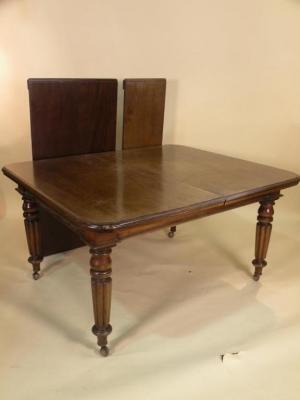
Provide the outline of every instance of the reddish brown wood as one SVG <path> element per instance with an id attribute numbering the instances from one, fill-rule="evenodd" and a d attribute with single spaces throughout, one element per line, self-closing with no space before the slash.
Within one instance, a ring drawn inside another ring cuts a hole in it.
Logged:
<path id="1" fill-rule="evenodd" d="M 106 356 L 109 354 L 109 350 L 107 346 L 107 336 L 111 333 L 112 329 L 110 322 L 111 299 L 112 281 L 111 275 L 112 271 L 111 266 L 111 256 L 110 258 L 111 248 L 92 248 L 90 251 L 91 255 L 90 264 L 90 270 L 93 302 L 94 318 L 95 323 L 91 330 L 97 337 L 97 342 L 100 347 L 100 351 L 101 355 Z"/>
<path id="2" fill-rule="evenodd" d="M 76 226 L 87 228 L 98 232 L 111 230 L 124 232 L 135 225 L 137 232 L 143 231 L 143 226 L 150 224 L 157 227 L 172 226 L 191 218 L 197 218 L 211 212 L 212 206 L 222 211 L 229 208 L 238 207 L 242 204 L 258 201 L 267 195 L 297 184 L 300 177 L 296 174 L 275 168 L 182 146 L 165 145 L 154 147 L 84 155 L 12 164 L 3 168 L 3 172 L 16 182 L 32 192 L 43 205 Z"/>
<path id="3" fill-rule="evenodd" d="M 41 244 L 42 248 L 42 253 L 45 257 L 49 255 L 69 250 L 85 245 L 85 243 L 81 240 L 79 236 L 64 224 L 52 214 L 43 207 L 41 205 L 40 210 L 40 233 L 42 240 Z"/>
<path id="4" fill-rule="evenodd" d="M 123 149 L 139 147 L 144 147 L 162 144 L 164 116 L 165 103 L 166 79 L 126 79 L 123 81 L 124 95 L 123 130 Z M 171 227 L 168 233 L 169 238 L 173 238 L 176 231 L 176 227 Z"/>
<path id="5" fill-rule="evenodd" d="M 142 147 L 162 144 L 164 114 L 166 85 L 166 79 L 125 79 L 123 83 L 124 93 L 123 130 L 123 149 Z"/>
<path id="6" fill-rule="evenodd" d="M 115 150 L 116 131 L 117 85 L 117 79 L 29 79 L 28 84 L 30 107 L 31 130 L 33 159 L 36 160 L 57 157 Z"/>
<path id="7" fill-rule="evenodd" d="M 40 204 L 69 228 L 79 235 L 83 241 L 91 248 L 91 274 L 95 324 L 93 328 L 103 355 L 108 355 L 107 337 L 111 330 L 110 319 L 111 286 L 111 248 L 120 241 L 135 235 L 218 213 L 260 201 L 257 232 L 254 279 L 259 278 L 262 268 L 266 265 L 265 258 L 270 236 L 274 202 L 279 196 L 281 190 L 298 184 L 300 179 L 299 175 L 286 171 L 195 149 L 179 146 L 168 145 L 97 154 L 92 154 L 13 164 L 3 168 L 3 173 L 18 184 L 32 196 L 25 210 L 33 210 L 26 218 L 36 222 L 36 202 Z M 37 243 L 36 228 L 30 225 L 29 243 Z M 36 265 L 40 263 L 36 244 L 31 249 Z"/>
<path id="8" fill-rule="evenodd" d="M 274 212 L 273 205 L 275 204 L 275 200 L 279 198 L 279 195 L 273 195 L 265 198 L 260 201 L 260 206 L 258 212 L 257 222 L 256 229 L 255 254 L 255 258 L 252 262 L 255 268 L 255 271 L 253 277 L 254 280 L 258 281 L 262 273 L 263 268 L 267 265 L 266 258 L 268 248 L 272 229 L 272 224 Z"/>
<path id="9" fill-rule="evenodd" d="M 32 147 L 33 160 L 37 160 L 62 156 L 108 151 L 115 149 L 116 131 L 117 87 L 117 80 L 113 79 L 28 79 L 30 110 Z M 41 207 L 40 212 L 40 228 L 42 239 L 42 252 L 44 256 L 72 249 L 83 245 L 82 241 L 77 235 L 55 218 L 45 208 Z"/>
<path id="10" fill-rule="evenodd" d="M 39 228 L 39 208 L 38 204 L 35 199 L 30 193 L 19 187 L 18 190 L 22 195 L 23 203 L 23 210 L 24 222 L 27 239 L 28 247 L 30 255 L 28 262 L 32 264 L 33 270 L 33 277 L 36 281 L 40 276 L 40 264 L 43 259 L 42 253 L 41 242 L 41 238 Z"/>
<path id="11" fill-rule="evenodd" d="M 219 203 L 219 201 L 207 203 L 203 209 L 197 208 L 192 208 L 184 212 L 180 211 L 176 213 L 168 215 L 164 215 L 163 217 L 146 220 L 139 224 L 135 225 L 126 225 L 110 232 L 115 232 L 115 238 L 116 242 L 122 240 L 144 233 L 149 232 L 169 226 L 172 224 L 179 224 L 196 219 L 202 218 L 219 213 L 231 210 L 240 207 L 255 203 L 259 201 L 266 196 L 276 194 L 277 192 L 267 190 L 258 194 L 248 195 L 234 201 Z"/>

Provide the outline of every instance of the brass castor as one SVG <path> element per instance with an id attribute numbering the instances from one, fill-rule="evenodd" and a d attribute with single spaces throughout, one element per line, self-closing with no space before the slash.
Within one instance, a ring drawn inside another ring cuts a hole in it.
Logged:
<path id="1" fill-rule="evenodd" d="M 100 349 L 100 353 L 103 357 L 107 357 L 109 354 L 109 348 L 106 346 L 102 346 Z"/>
<path id="2" fill-rule="evenodd" d="M 255 281 L 259 281 L 260 277 L 260 275 L 258 274 L 254 274 L 253 277 L 254 282 Z"/>
<path id="3" fill-rule="evenodd" d="M 176 230 L 176 226 L 171 226 L 170 229 L 169 233 L 168 231 L 168 236 L 169 238 L 173 238 L 175 235 Z"/>
<path id="4" fill-rule="evenodd" d="M 254 281 L 258 281 L 259 280 L 261 275 L 262 275 L 262 267 L 256 267 L 253 276 Z M 266 265 L 266 264 L 267 263 L 263 264 Z"/>
<path id="5" fill-rule="evenodd" d="M 33 275 L 32 274 L 34 280 L 38 280 L 40 277 L 40 276 L 39 272 L 34 272 Z"/>
<path id="6" fill-rule="evenodd" d="M 254 281 L 258 281 L 260 278 L 262 274 L 263 266 L 264 268 L 267 264 L 267 262 L 265 261 L 263 261 L 262 266 L 257 266 L 255 267 L 255 271 L 253 275 L 253 279 Z M 253 260 L 253 265 L 255 265 L 256 261 L 257 260 Z"/>

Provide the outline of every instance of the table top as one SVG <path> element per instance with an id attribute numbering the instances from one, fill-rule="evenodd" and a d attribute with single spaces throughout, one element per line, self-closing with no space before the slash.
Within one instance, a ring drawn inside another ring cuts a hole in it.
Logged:
<path id="1" fill-rule="evenodd" d="M 124 224 L 136 223 L 144 218 L 157 218 L 175 212 L 204 207 L 213 204 L 223 204 L 227 201 L 242 198 L 250 194 L 270 189 L 279 190 L 285 187 L 296 185 L 300 178 L 297 174 L 283 170 L 206 151 L 179 145 L 166 145 L 111 152 L 90 154 L 16 163 L 3 168 L 3 173 L 28 190 L 49 207 L 74 222 L 84 225 L 107 229 L 120 227 Z"/>

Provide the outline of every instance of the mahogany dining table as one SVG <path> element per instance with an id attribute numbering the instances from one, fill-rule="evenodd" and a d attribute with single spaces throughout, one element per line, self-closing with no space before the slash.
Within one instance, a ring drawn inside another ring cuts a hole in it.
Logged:
<path id="1" fill-rule="evenodd" d="M 283 170 L 218 154 L 180 145 L 164 145 L 141 148 L 70 156 L 32 161 L 14 163 L 3 168 L 3 173 L 17 184 L 17 189 L 23 199 L 23 212 L 30 256 L 29 261 L 33 266 L 34 278 L 38 278 L 43 255 L 41 251 L 41 240 L 39 228 L 39 211 L 41 207 L 77 234 L 90 249 L 90 269 L 94 316 L 95 323 L 91 330 L 97 337 L 100 353 L 104 356 L 108 356 L 107 336 L 111 333 L 110 316 L 112 284 L 112 274 L 111 257 L 112 248 L 123 240 L 136 235 L 218 213 L 257 202 L 260 204 L 257 217 L 254 266 L 254 281 L 259 279 L 266 264 L 266 255 L 270 238 L 275 202 L 281 195 L 281 190 L 298 184 L 300 179 L 299 175 Z"/>

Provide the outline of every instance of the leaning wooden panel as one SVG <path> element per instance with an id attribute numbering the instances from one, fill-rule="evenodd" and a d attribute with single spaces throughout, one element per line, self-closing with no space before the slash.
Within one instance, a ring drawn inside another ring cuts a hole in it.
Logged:
<path id="1" fill-rule="evenodd" d="M 124 105 L 123 128 L 123 149 L 158 145 L 162 144 L 165 101 L 166 83 L 166 79 L 125 79 L 123 83 L 124 93 Z"/>
<path id="2" fill-rule="evenodd" d="M 110 151 L 115 150 L 116 130 L 117 88 L 117 80 L 113 79 L 28 79 L 30 107 L 32 149 L 33 159 L 36 160 L 55 157 Z"/>
<path id="3" fill-rule="evenodd" d="M 55 217 L 44 208 L 40 206 L 40 226 L 41 244 L 42 252 L 43 256 L 47 256 L 53 254 L 69 250 L 85 245 L 77 234 L 76 234 L 65 225 L 57 220 Z"/>
<path id="4" fill-rule="evenodd" d="M 32 155 L 34 160 L 81 154 L 101 152 L 115 150 L 116 129 L 117 93 L 117 80 L 113 79 L 28 79 L 30 110 L 32 147 Z M 76 234 L 56 219 L 45 209 L 41 206 L 39 215 L 42 252 L 44 256 L 76 248 L 84 244 Z"/>

